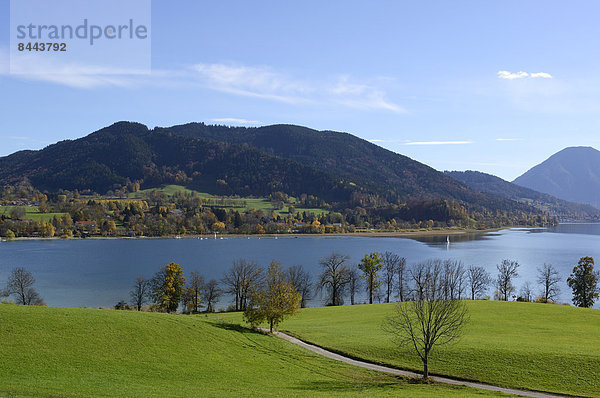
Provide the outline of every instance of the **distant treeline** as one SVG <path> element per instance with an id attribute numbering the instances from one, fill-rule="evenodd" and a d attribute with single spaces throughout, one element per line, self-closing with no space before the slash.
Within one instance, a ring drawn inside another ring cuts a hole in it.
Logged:
<path id="1" fill-rule="evenodd" d="M 332 233 L 346 233 L 361 230 L 398 231 L 412 229 L 457 228 L 469 228 L 480 229 L 510 226 L 542 226 L 555 225 L 556 219 L 545 215 L 513 210 L 509 211 L 481 209 L 469 210 L 460 202 L 445 200 L 432 200 L 413 201 L 400 205 L 389 205 L 378 206 L 370 201 L 372 197 L 356 195 L 355 200 L 362 205 L 337 209 L 315 196 L 302 194 L 295 203 L 287 202 L 289 195 L 277 191 L 269 195 L 273 209 L 281 209 L 285 203 L 288 212 L 271 210 L 247 209 L 245 200 L 230 198 L 203 198 L 196 193 L 179 191 L 171 196 L 157 190 L 152 190 L 142 195 L 142 199 L 127 199 L 127 193 L 139 190 L 139 184 L 129 183 L 111 194 L 118 194 L 122 198 L 109 197 L 62 190 L 56 193 L 42 193 L 26 182 L 13 186 L 5 186 L 0 191 L 0 204 L 9 210 L 0 212 L 0 236 L 7 238 L 24 237 L 149 236 L 193 235 L 219 233 L 239 234 Z M 37 210 L 41 215 L 54 214 L 48 218 L 29 219 L 26 213 L 27 208 Z M 315 212 L 310 210 L 296 211 L 295 206 L 323 209 Z"/>

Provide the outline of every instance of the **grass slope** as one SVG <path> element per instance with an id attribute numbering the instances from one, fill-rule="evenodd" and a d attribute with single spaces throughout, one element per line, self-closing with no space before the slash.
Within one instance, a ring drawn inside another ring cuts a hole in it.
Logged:
<path id="1" fill-rule="evenodd" d="M 406 380 L 353 367 L 323 358 L 276 338 L 256 333 L 237 325 L 223 322 L 216 317 L 171 315 L 104 310 L 49 308 L 0 305 L 0 396 L 73 397 L 142 397 L 303 396 L 363 396 L 454 397 L 499 395 L 465 388 L 457 388 L 440 385 L 412 384 Z"/>
<path id="2" fill-rule="evenodd" d="M 260 198 L 240 197 L 242 198 L 232 199 L 239 203 L 239 205 L 235 207 L 225 206 L 223 208 L 229 209 L 231 208 L 241 212 L 254 209 L 261 210 L 266 213 L 274 212 L 279 215 L 286 216 L 289 212 L 289 207 L 284 204 L 283 208 L 279 210 L 274 209 L 272 202 L 264 198 Z M 221 198 L 220 196 L 204 192 L 196 191 L 180 185 L 172 185 L 165 185 L 156 189 L 170 196 L 172 196 L 180 191 L 185 194 L 189 194 L 193 192 L 197 193 L 202 198 Z M 294 212 L 299 213 L 306 211 L 307 214 L 312 213 L 316 215 L 320 215 L 328 212 L 326 209 L 312 208 L 296 207 Z M 129 198 L 144 199 L 146 194 L 150 193 L 154 189 L 146 189 L 138 192 L 129 194 Z M 291 198 L 294 203 L 296 198 Z"/>
<path id="3" fill-rule="evenodd" d="M 55 216 L 59 218 L 63 217 L 67 213 L 39 213 L 39 206 L 0 206 L 0 216 L 3 215 L 9 216 L 12 209 L 16 207 L 23 207 L 25 210 L 25 219 L 29 219 L 35 221 L 44 221 L 48 222 L 52 220 Z"/>
<path id="4" fill-rule="evenodd" d="M 431 373 L 456 377 L 510 387 L 586 396 L 600 396 L 600 379 L 598 375 L 600 362 L 600 310 L 544 304 L 489 301 L 468 302 L 470 320 L 460 341 L 452 345 L 433 349 L 430 360 Z M 284 322 L 281 329 L 309 342 L 356 357 L 397 367 L 421 371 L 423 365 L 409 348 L 399 350 L 393 344 L 388 334 L 381 329 L 385 317 L 393 313 L 395 304 L 378 304 L 304 309 L 299 315 Z M 240 315 L 227 314 L 233 320 Z"/>

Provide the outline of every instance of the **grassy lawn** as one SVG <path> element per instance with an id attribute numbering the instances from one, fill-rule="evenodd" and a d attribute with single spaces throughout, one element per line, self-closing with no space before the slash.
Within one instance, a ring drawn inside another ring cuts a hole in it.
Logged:
<path id="1" fill-rule="evenodd" d="M 36 221 L 51 221 L 54 216 L 61 217 L 67 213 L 39 213 L 39 207 L 35 206 L 19 206 L 25 208 L 26 213 L 25 214 L 25 219 L 30 219 Z M 5 215 L 9 216 L 12 209 L 17 206 L 0 206 L 0 215 Z"/>
<path id="2" fill-rule="evenodd" d="M 430 359 L 430 371 L 435 374 L 445 375 L 510 387 L 587 396 L 600 396 L 600 310 L 553 305 L 528 303 L 485 301 L 468 302 L 470 319 L 463 337 L 457 343 L 434 350 Z M 394 311 L 394 304 L 379 304 L 303 309 L 299 315 L 287 320 L 281 325 L 281 329 L 312 343 L 374 362 L 421 371 L 422 365 L 409 348 L 399 350 L 393 344 L 388 334 L 382 330 L 383 319 Z M 239 314 L 226 314 L 229 320 L 239 322 L 241 318 Z"/>
<path id="3" fill-rule="evenodd" d="M 244 211 L 252 209 L 262 210 L 263 212 L 268 213 L 274 212 L 279 215 L 287 215 L 289 211 L 288 206 L 284 206 L 281 210 L 275 210 L 269 200 L 262 198 L 240 198 L 232 200 L 239 201 L 240 205 L 235 207 L 233 207 L 239 211 Z M 180 191 L 181 191 L 185 194 L 195 192 L 202 198 L 214 198 L 218 196 L 208 193 L 194 191 L 183 186 L 177 185 L 166 185 L 158 189 L 167 195 L 171 196 Z M 301 213 L 305 211 L 317 215 L 324 213 L 327 213 L 327 210 L 310 208 L 297 207 L 295 211 Z M 130 198 L 142 199 L 145 194 L 149 193 L 154 189 L 146 189 L 138 192 L 129 194 Z M 241 203 L 245 201 L 245 206 Z"/>
<path id="4" fill-rule="evenodd" d="M 417 384 L 404 379 L 353 367 L 320 357 L 275 337 L 265 336 L 234 324 L 224 322 L 218 317 L 172 315 L 105 310 L 32 307 L 0 305 L 0 396 L 73 397 L 161 397 L 284 396 L 350 396 L 441 397 L 500 396 L 494 393 L 459 387 Z"/>

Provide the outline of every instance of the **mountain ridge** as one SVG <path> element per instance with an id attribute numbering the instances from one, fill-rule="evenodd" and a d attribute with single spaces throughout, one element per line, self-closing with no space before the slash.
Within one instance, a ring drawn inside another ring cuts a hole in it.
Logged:
<path id="1" fill-rule="evenodd" d="M 61 141 L 38 151 L 21 152 L 0 158 L 0 183 L 7 184 L 27 177 L 36 188 L 54 191 L 61 189 L 103 192 L 126 185 L 130 181 L 137 181 L 145 189 L 173 183 L 220 195 L 265 196 L 278 192 L 296 196 L 314 196 L 316 202 L 333 209 L 365 209 L 383 219 L 431 220 L 449 225 L 473 226 L 484 221 L 486 227 L 522 222 L 535 216 L 541 222 L 546 219 L 544 212 L 499 196 L 480 192 L 428 166 L 347 133 L 314 130 L 306 127 L 291 125 L 276 125 L 253 128 L 214 126 L 197 123 L 149 129 L 143 124 L 132 122 L 118 122 L 78 139 Z"/>
<path id="2" fill-rule="evenodd" d="M 600 210 L 590 205 L 571 202 L 512 183 L 493 175 L 475 171 L 470 170 L 466 171 L 445 171 L 446 174 L 468 185 L 472 188 L 480 191 L 494 194 L 523 203 L 525 203 L 556 216 L 562 221 L 600 221 Z"/>
<path id="3" fill-rule="evenodd" d="M 600 152 L 591 146 L 578 146 L 566 148 L 554 154 L 541 163 L 533 167 L 522 175 L 516 178 L 513 183 L 569 201 L 588 204 L 600 209 Z"/>

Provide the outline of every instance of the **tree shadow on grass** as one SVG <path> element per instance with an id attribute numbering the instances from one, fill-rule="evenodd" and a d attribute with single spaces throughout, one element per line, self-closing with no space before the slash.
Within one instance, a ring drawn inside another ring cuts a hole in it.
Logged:
<path id="1" fill-rule="evenodd" d="M 259 331 L 239 324 L 222 321 L 209 321 L 208 323 L 213 326 L 229 331 L 233 331 L 246 334 L 246 333 L 257 334 L 263 334 Z"/>

